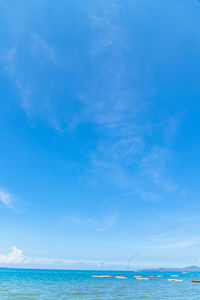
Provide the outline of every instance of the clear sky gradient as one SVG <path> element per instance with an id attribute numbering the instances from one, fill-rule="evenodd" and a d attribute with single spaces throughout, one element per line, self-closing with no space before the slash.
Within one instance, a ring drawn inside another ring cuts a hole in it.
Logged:
<path id="1" fill-rule="evenodd" d="M 200 2 L 196 0 L 109 0 L 67 0 L 53 1 L 41 0 L 29 1 L 23 0 L 13 1 L 0 0 L 0 229 L 0 266 L 48 267 L 63 268 L 125 268 L 200 265 L 200 92 Z"/>

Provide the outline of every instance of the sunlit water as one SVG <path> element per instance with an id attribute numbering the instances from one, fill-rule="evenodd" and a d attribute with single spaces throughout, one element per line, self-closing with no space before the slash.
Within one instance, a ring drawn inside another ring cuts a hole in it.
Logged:
<path id="1" fill-rule="evenodd" d="M 146 299 L 161 300 L 168 299 L 172 300 L 181 299 L 192 299 L 200 300 L 200 283 L 193 283 L 192 280 L 200 280 L 200 273 L 186 273 L 177 272 L 173 273 L 143 272 L 100 271 L 74 271 L 40 270 L 5 269 L 0 269 L 0 299 L 38 299 L 90 299 L 94 300 L 101 299 Z M 127 279 L 105 278 L 95 278 L 91 275 L 122 275 L 127 277 Z M 156 281 L 150 280 L 151 276 L 155 278 L 163 273 L 163 281 Z M 149 280 L 137 280 L 134 276 L 138 275 L 149 278 Z M 182 282 L 170 282 L 166 280 L 169 278 L 182 279 Z M 174 277 L 170 275 L 178 275 L 178 277 Z M 195 277 L 188 277 L 192 274 Z"/>

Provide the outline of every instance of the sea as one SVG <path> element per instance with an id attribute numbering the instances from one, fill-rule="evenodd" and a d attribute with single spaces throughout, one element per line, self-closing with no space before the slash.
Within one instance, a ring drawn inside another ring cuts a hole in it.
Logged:
<path id="1" fill-rule="evenodd" d="M 163 272 L 127 271 L 95 271 L 61 270 L 12 269 L 2 268 L 0 271 L 0 300 L 7 299 L 25 300 L 32 299 L 39 300 L 52 299 L 56 300 L 61 299 L 89 299 L 94 300 L 109 299 L 107 300 L 116 299 L 135 299 L 172 300 L 180 299 L 191 300 L 200 300 L 200 283 L 191 282 L 194 280 L 200 280 L 200 273 L 190 272 L 185 273 L 181 272 Z M 140 280 L 133 276 L 141 276 L 143 278 L 148 278 L 148 280 Z M 94 277 L 93 276 L 105 276 L 113 276 L 112 278 Z M 184 280 L 182 281 L 168 281 L 168 279 Z M 125 278 L 115 278 L 115 276 L 125 276 Z M 153 279 L 163 279 L 162 281 L 158 280 L 150 280 Z"/>

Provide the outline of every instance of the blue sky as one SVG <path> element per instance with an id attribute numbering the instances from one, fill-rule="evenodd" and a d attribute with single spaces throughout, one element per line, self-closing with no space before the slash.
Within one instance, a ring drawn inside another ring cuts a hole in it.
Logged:
<path id="1" fill-rule="evenodd" d="M 200 3 L 195 0 L 171 0 L 165 1 L 149 0 L 83 0 L 60 0 L 59 4 L 45 0 L 27 1 L 10 1 L 0 0 L 0 8 L 0 211 L 0 265 L 5 266 L 64 268 L 130 268 L 170 266 L 200 265 L 200 201 L 199 177 L 200 163 L 199 151 L 200 147 L 200 88 L 199 84 L 200 76 Z"/>

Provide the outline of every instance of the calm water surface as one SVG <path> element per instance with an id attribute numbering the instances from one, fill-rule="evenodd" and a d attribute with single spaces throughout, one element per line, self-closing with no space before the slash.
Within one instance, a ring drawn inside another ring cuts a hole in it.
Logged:
<path id="1" fill-rule="evenodd" d="M 109 271 L 71 271 L 49 270 L 33 270 L 11 269 L 0 269 L 0 299 L 27 299 L 89 299 L 93 300 L 102 299 L 149 299 L 158 300 L 171 299 L 169 300 L 183 299 L 187 300 L 192 299 L 200 300 L 200 283 L 192 283 L 192 279 L 200 280 L 200 273 L 184 273 L 179 272 L 171 273 L 162 273 L 165 281 L 137 280 L 132 276 L 140 275 L 144 277 L 152 276 L 156 277 L 162 274 L 157 272 L 152 273 L 148 272 L 131 272 Z M 110 275 L 114 276 L 119 275 L 127 276 L 127 279 L 105 278 L 93 278 L 92 275 Z M 167 281 L 167 278 L 183 279 L 183 282 L 171 282 Z M 187 276 L 193 274 L 195 277 L 189 277 Z M 178 277 L 174 277 L 170 275 L 178 275 Z"/>

